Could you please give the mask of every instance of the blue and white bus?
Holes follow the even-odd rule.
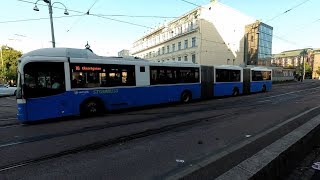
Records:
[[[22,122],[27,122],[82,114],[89,115],[93,115],[101,113],[105,110],[112,110],[164,103],[181,101],[186,103],[193,99],[201,99],[200,66],[192,63],[154,63],[144,60],[106,57],[98,56],[86,49],[56,48],[48,48],[33,51],[24,55],[19,59],[18,72],[17,105],[18,103],[18,119]]]
[[[222,96],[234,96],[241,95],[243,92],[243,68],[242,68],[238,66],[224,65],[220,65],[222,66],[214,66],[214,84],[213,93],[215,97]]]
[[[272,88],[272,69],[270,69],[263,67],[249,67],[244,69],[244,92],[247,94],[253,93],[270,91]]]

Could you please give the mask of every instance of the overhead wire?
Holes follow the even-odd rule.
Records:
[[[306,0],[304,1],[293,7],[292,7],[285,11],[281,13],[266,21],[265,20],[266,23],[272,21],[277,18],[287,13],[300,6],[308,2],[309,1],[311,0]]]
[[[48,17],[43,17],[45,18],[36,18],[26,19],[14,20],[4,21],[0,21],[0,24],[12,23],[21,22],[35,21],[49,19]],[[54,19],[65,18],[75,17],[79,16],[83,16],[83,13],[82,15],[80,14],[76,15],[64,16],[59,16],[53,17]]]

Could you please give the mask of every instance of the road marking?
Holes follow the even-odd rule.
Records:
[[[304,91],[308,90],[319,89],[320,87],[314,87],[316,88],[306,89],[305,89],[297,91],[290,92],[276,95],[267,97],[265,97],[265,99],[270,98],[282,96],[295,93]]]
[[[9,120],[17,120],[17,118],[7,118],[3,119],[0,119],[0,121]]]
[[[21,144],[24,142],[14,142],[12,143],[4,144],[0,145],[0,148],[11,146]]]
[[[8,97],[5,98],[11,100],[16,100],[16,98]]]

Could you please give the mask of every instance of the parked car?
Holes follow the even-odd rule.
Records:
[[[15,87],[11,87],[8,85],[4,84],[0,84],[0,96],[15,96],[16,94],[16,92],[17,88]]]

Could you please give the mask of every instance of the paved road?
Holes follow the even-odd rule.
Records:
[[[67,179],[80,177],[90,179],[94,178],[113,179],[163,179],[179,172],[184,169],[192,166],[212,155],[227,151],[229,147],[246,140],[292,117],[318,105],[320,98],[320,81],[309,81],[302,83],[295,83],[275,85],[272,92],[232,98],[226,98],[202,101],[184,105],[171,105],[167,107],[161,107],[123,112],[117,112],[100,117],[81,119],[70,119],[57,122],[45,123],[29,126],[20,126],[15,119],[14,98],[0,98],[0,117],[1,121],[0,130],[0,179],[44,179],[48,178],[59,179]],[[238,154],[232,158],[227,159],[213,174],[213,178],[222,173],[225,169],[230,168],[238,162],[262,148],[275,140],[273,135],[258,147],[250,148],[245,154]]]

